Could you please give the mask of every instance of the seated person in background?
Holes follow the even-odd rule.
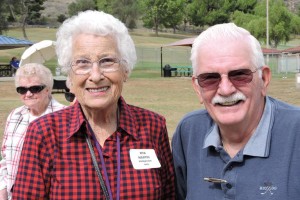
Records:
[[[51,95],[53,80],[51,72],[48,68],[40,64],[30,63],[19,68],[16,73],[15,80],[16,91],[20,94],[20,98],[24,105],[13,110],[8,117],[4,133],[1,151],[2,160],[0,162],[0,199],[11,199],[11,190],[15,181],[16,176],[18,169],[19,161],[27,128],[30,122],[41,116],[64,108],[65,106],[57,102]]]
[[[11,61],[10,62],[11,66],[12,66],[16,69],[20,68],[19,67],[19,65],[20,61],[15,57],[12,57]]]
[[[10,60],[10,64],[12,68],[12,74],[14,75],[16,71],[19,67],[19,65],[20,61],[15,57],[12,57],[11,62]]]

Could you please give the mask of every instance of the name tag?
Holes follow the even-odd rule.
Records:
[[[159,161],[154,150],[155,149],[130,149],[130,158],[134,169],[145,169],[156,168],[160,168],[161,166]]]

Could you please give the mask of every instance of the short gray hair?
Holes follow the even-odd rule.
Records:
[[[113,37],[116,41],[122,59],[126,61],[125,66],[129,74],[132,70],[136,62],[136,52],[134,44],[132,39],[130,36],[126,27],[122,22],[111,15],[103,12],[87,10],[89,11],[81,12],[79,14],[68,19],[62,24],[58,31],[56,35],[57,36],[56,51],[59,65],[62,67],[62,72],[68,74],[71,68],[72,56],[72,41],[75,36],[82,33],[95,34],[95,35],[106,36],[108,35]]]
[[[262,50],[259,41],[253,36],[245,29],[237,26],[233,23],[227,23],[223,24],[220,24],[210,27],[199,35],[195,40],[192,47],[191,54],[191,59],[193,68],[194,76],[196,72],[196,71],[199,66],[198,65],[197,60],[200,55],[199,54],[199,49],[213,41],[221,39],[236,40],[245,41],[249,44],[251,52],[251,56],[252,64],[257,68],[258,68],[265,65],[265,63]]]
[[[45,66],[41,64],[35,63],[29,63],[19,67],[16,72],[15,79],[15,86],[18,87],[20,86],[20,79],[25,78],[31,78],[36,77],[40,80],[41,84],[44,84],[49,89],[50,93],[51,93],[53,86],[53,79],[52,72]]]

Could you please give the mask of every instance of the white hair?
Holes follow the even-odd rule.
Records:
[[[41,84],[44,84],[49,89],[50,93],[51,93],[53,86],[53,78],[52,73],[50,70],[50,69],[43,65],[38,63],[29,63],[19,67],[16,72],[15,81],[15,86],[18,87],[20,86],[20,79],[25,78],[31,78],[36,77],[40,80]]]
[[[130,36],[126,27],[122,22],[111,15],[103,12],[87,10],[89,11],[81,12],[79,14],[68,19],[61,25],[56,35],[57,36],[56,51],[59,65],[62,67],[62,72],[68,74],[71,68],[73,42],[72,43],[73,38],[79,34],[84,33],[93,34],[103,36],[112,36],[116,40],[119,51],[123,60],[125,60],[125,67],[129,74],[132,70],[137,60],[135,47],[132,39]]]
[[[257,68],[259,68],[265,65],[263,54],[259,41],[253,36],[245,29],[237,26],[233,23],[226,23],[224,24],[220,24],[210,27],[199,35],[194,41],[192,46],[191,53],[191,57],[190,59],[192,63],[193,70],[194,76],[198,67],[199,68],[197,61],[199,56],[199,50],[204,46],[214,41],[223,39],[229,42],[233,40],[238,40],[247,42],[249,44],[251,53],[251,61],[253,65]]]

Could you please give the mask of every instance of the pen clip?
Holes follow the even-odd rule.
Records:
[[[219,184],[223,183],[227,183],[227,181],[223,179],[209,177],[205,177],[204,180],[205,181],[215,183],[221,183]]]

